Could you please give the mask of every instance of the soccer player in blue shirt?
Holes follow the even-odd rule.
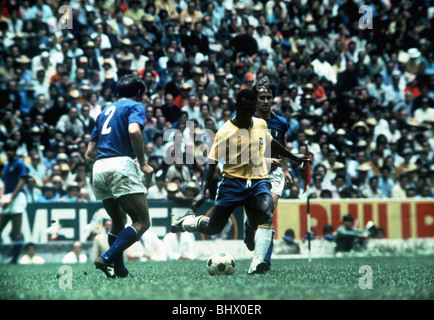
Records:
[[[94,261],[95,267],[105,273],[107,277],[126,277],[130,275],[123,261],[123,252],[138,240],[150,226],[149,212],[146,191],[141,178],[144,173],[146,178],[152,177],[153,168],[145,162],[143,133],[145,117],[145,107],[141,102],[147,86],[139,76],[127,75],[121,78],[118,83],[118,100],[104,108],[98,117],[88,145],[86,155],[94,160],[92,186],[97,200],[102,200],[105,209],[112,220],[112,226],[109,232],[108,237],[110,248]],[[127,214],[131,217],[132,225],[125,227]],[[114,263],[114,275],[110,267]]]
[[[272,239],[273,207],[273,201],[270,191],[271,187],[264,155],[267,149],[267,144],[270,143],[272,152],[289,158],[298,162],[311,161],[303,154],[294,155],[285,148],[268,133],[266,122],[253,116],[256,110],[256,93],[249,89],[244,89],[238,93],[235,106],[237,112],[235,117],[227,121],[218,131],[215,137],[214,143],[208,155],[208,159],[200,192],[194,200],[192,209],[193,213],[202,205],[206,198],[206,190],[212,178],[219,160],[224,159],[223,172],[223,177],[218,186],[215,202],[209,217],[195,215],[190,211],[172,224],[171,232],[177,232],[181,231],[196,232],[212,235],[221,232],[235,208],[243,205],[250,221],[254,221],[257,228],[254,239],[255,245],[253,258],[247,274],[261,274],[267,271],[268,266],[264,260]]]
[[[257,94],[257,99],[256,112],[254,116],[265,120],[272,137],[283,145],[285,144],[285,137],[289,127],[287,120],[271,111],[271,107],[274,97],[274,92],[275,88],[273,83],[271,83],[268,77],[265,76],[254,83],[252,87],[253,91]],[[292,183],[292,178],[288,170],[288,161],[286,157],[281,157],[279,154],[271,153],[271,164],[269,174],[271,185],[271,190],[270,190],[273,200],[273,204],[274,210],[277,206],[277,203],[282,194],[285,184],[286,183]],[[254,236],[256,227],[250,225],[248,220],[246,217],[245,224],[245,237],[244,241],[250,251],[253,251],[255,247]],[[271,256],[273,248],[274,229],[272,239],[272,240],[266,256],[264,260],[270,265]]]
[[[0,203],[1,207],[0,222],[0,235],[10,220],[12,223],[12,230],[11,234],[12,246],[12,258],[10,262],[12,264],[16,264],[23,245],[23,236],[21,232],[22,222],[22,216],[26,209],[27,203],[26,197],[23,191],[27,175],[27,168],[22,159],[16,157],[16,153],[18,146],[14,141],[7,141],[3,148],[6,153],[8,161],[3,168],[3,174],[2,178],[4,183],[4,188],[3,192],[0,192]]]

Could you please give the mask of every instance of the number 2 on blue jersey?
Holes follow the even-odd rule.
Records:
[[[111,127],[108,127],[110,121],[113,116],[116,109],[116,106],[113,105],[108,108],[107,109],[104,114],[106,116],[108,115],[107,119],[105,121],[102,129],[101,134],[105,135],[110,133],[111,131]]]

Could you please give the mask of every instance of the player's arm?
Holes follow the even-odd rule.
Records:
[[[281,160],[282,170],[283,173],[285,178],[285,182],[288,184],[292,183],[292,177],[289,171],[288,162],[288,158],[284,156],[281,156]],[[285,135],[285,139],[283,139],[284,142],[286,139],[286,132]]]
[[[98,154],[97,149],[97,143],[93,141],[89,141],[86,152],[86,157],[91,159],[95,160]]]
[[[367,231],[365,230],[350,229],[348,230],[344,228],[338,228],[338,230],[337,234],[339,237],[358,238],[366,238],[368,235]]]
[[[97,136],[98,128],[98,123],[96,123],[91,135],[87,148],[85,156],[95,161],[98,155],[98,140]]]
[[[139,164],[141,171],[147,175],[152,175],[153,171],[153,168],[147,164],[145,160],[144,147],[144,142],[140,125],[137,123],[129,123],[128,129],[131,145],[136,156],[138,164]]]
[[[281,156],[281,160],[282,170],[283,173],[285,178],[285,182],[289,184],[290,183],[292,183],[292,177],[289,171],[288,162],[288,158],[283,156]]]
[[[308,157],[302,154],[293,154],[280,143],[277,140],[273,139],[271,141],[271,150],[272,152],[280,155],[281,156],[286,157],[298,163],[309,162],[310,160]]]
[[[206,199],[206,191],[208,187],[209,183],[212,179],[215,172],[217,163],[211,163],[207,162],[206,165],[205,170],[203,174],[202,182],[199,193],[194,199],[192,204],[192,208],[193,212],[196,212]]]
[[[138,162],[140,166],[147,163],[145,161],[144,146],[144,142],[141,129],[139,124],[137,123],[133,123],[129,124],[128,129],[131,145],[136,156]]]

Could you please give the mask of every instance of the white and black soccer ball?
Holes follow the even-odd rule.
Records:
[[[235,261],[231,255],[227,253],[223,252],[219,252],[210,256],[207,262],[207,270],[209,274],[213,276],[216,275],[232,275],[235,271]]]

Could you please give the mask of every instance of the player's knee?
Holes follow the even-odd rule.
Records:
[[[150,221],[148,220],[144,220],[146,221],[141,221],[140,224],[140,230],[139,232],[142,236],[150,227]]]
[[[267,211],[267,214],[271,214],[272,216],[274,209],[274,203],[273,199],[271,195],[264,195],[264,197],[262,197],[260,203],[259,201],[259,206],[262,212],[263,211]]]
[[[258,204],[259,209],[260,213],[258,216],[257,221],[257,225],[267,225],[271,226],[273,222],[273,210],[274,212],[273,198],[269,195],[264,195],[260,200]]]

